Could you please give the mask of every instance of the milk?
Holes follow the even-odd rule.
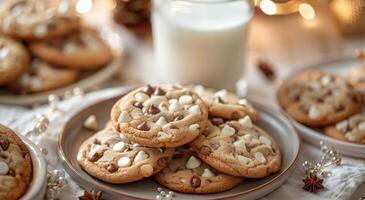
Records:
[[[226,2],[209,0],[191,1],[155,0],[152,16],[154,46],[157,60],[156,72],[160,82],[178,83],[187,84],[204,84],[202,85],[218,88],[233,88],[237,80],[241,78],[244,64],[244,55],[247,27],[252,15],[252,9],[247,0]]]

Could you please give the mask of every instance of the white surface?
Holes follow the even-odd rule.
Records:
[[[163,1],[155,4],[152,17],[154,43],[157,61],[156,69],[159,75],[160,82],[172,82],[201,84],[212,87],[234,86],[236,82],[242,75],[244,60],[244,50],[246,45],[247,29],[249,21],[252,16],[252,9],[248,1],[244,0],[230,1],[221,3],[203,2],[205,1],[194,2],[174,0],[175,1]]]

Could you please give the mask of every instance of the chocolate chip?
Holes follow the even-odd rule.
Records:
[[[148,110],[148,113],[151,114],[156,114],[160,112],[159,108],[155,107],[157,106],[151,105]]]
[[[162,89],[158,87],[157,87],[155,91],[154,90],[154,95],[161,96],[166,94],[166,92]]]
[[[235,129],[235,132],[238,132],[239,131],[241,126],[238,122],[234,121],[229,122],[227,124],[231,127]]]
[[[224,123],[224,119],[223,118],[215,117],[211,119],[211,122],[216,126],[218,126]]]
[[[1,148],[5,151],[7,150],[10,144],[9,140],[5,138],[0,138],[0,144]]]
[[[212,151],[211,148],[205,145],[203,145],[202,148],[201,146],[199,151],[203,156],[207,156],[210,155]]]
[[[137,129],[143,131],[148,131],[149,129],[149,128],[146,121],[143,122],[137,126]]]
[[[88,157],[88,160],[91,162],[96,162],[98,160],[100,160],[98,159],[102,156],[100,154],[96,152],[96,153],[93,154]]]
[[[177,115],[174,119],[174,121],[182,120],[184,117],[183,115]]]
[[[231,119],[235,119],[235,120],[240,118],[240,114],[236,111],[234,111],[233,113],[232,111],[231,118]]]
[[[116,172],[118,170],[118,166],[117,165],[113,163],[109,163],[106,167],[107,170],[112,173]]]
[[[95,138],[93,142],[95,144],[99,144],[100,146],[101,142],[97,139]]]
[[[144,88],[143,92],[150,96],[153,94],[154,90],[154,88],[150,85],[149,84]]]
[[[344,110],[346,108],[341,104],[335,104],[333,107],[336,112],[340,112]]]
[[[197,176],[193,176],[191,179],[191,184],[194,188],[198,188],[201,184],[201,179]]]
[[[184,154],[180,153],[176,153],[174,154],[173,155],[173,159],[178,159],[182,158]]]
[[[179,128],[175,125],[170,125],[169,128],[172,129],[177,129]]]
[[[15,171],[12,169],[11,168],[8,172],[9,177],[10,176],[13,176],[14,178],[15,174]]]
[[[212,142],[211,144],[210,142],[210,146],[215,150],[217,150],[220,146],[220,144],[216,142]]]
[[[140,102],[135,102],[133,105],[133,106],[138,108],[141,109],[143,108],[143,104]]]
[[[220,103],[224,104],[225,103],[222,99],[221,97],[217,96],[214,98],[214,100],[216,103]]]
[[[159,159],[158,159],[157,163],[160,167],[164,167],[167,166],[169,160],[168,157],[163,157]]]

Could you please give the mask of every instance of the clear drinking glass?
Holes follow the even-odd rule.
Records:
[[[235,85],[236,81],[242,78],[247,32],[248,25],[252,16],[253,8],[249,0],[153,0],[153,6],[152,17],[153,35],[155,54],[157,59],[156,72],[160,82],[190,84],[200,84],[211,87],[232,89]]]

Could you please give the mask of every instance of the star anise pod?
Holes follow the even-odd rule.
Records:
[[[311,173],[304,179],[303,180],[304,184],[303,189],[309,192],[314,193],[318,192],[319,190],[324,189],[324,186],[322,185],[323,181],[323,179],[318,178],[315,174]]]
[[[97,192],[93,190],[89,191],[84,191],[84,194],[81,196],[79,196],[79,200],[105,200],[102,197],[102,192],[100,191]]]

